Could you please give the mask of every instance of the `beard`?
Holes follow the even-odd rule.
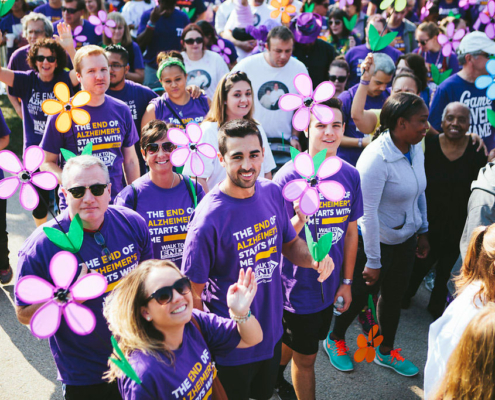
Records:
[[[252,188],[255,184],[260,172],[261,171],[253,169],[249,171],[247,171],[239,170],[239,171],[232,175],[227,171],[227,174],[232,182],[238,187],[245,189],[247,189]],[[248,172],[253,172],[253,177],[252,181],[247,182],[243,179],[240,176],[241,173],[245,173]]]
[[[109,88],[112,89],[116,87],[122,83],[125,79],[125,74],[124,77],[119,81],[114,83],[110,82],[110,84]]]

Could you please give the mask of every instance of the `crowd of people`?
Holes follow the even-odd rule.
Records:
[[[417,376],[419,369],[397,345],[404,339],[397,335],[402,309],[408,309],[426,276],[435,275],[427,310],[431,316],[424,384],[425,399],[492,399],[495,395],[494,341],[495,263],[495,132],[493,79],[495,75],[494,1],[416,0],[411,0],[399,11],[398,1],[381,10],[381,0],[271,0],[229,0],[209,3],[205,0],[110,0],[53,0],[36,4],[18,0],[0,23],[0,44],[7,46],[8,65],[0,67],[0,81],[7,87],[9,100],[22,121],[23,132],[11,132],[0,113],[0,150],[7,148],[11,135],[23,136],[23,150],[40,145],[45,157],[39,170],[54,173],[59,185],[55,191],[36,187],[40,202],[31,210],[36,227],[20,249],[15,283],[32,274],[58,287],[50,272],[50,260],[61,250],[44,232],[47,227],[67,232],[78,214],[83,228],[76,281],[95,271],[105,276],[108,285],[104,295],[82,302],[95,316],[94,331],[80,337],[65,318],[49,341],[65,399],[271,399],[316,399],[315,363],[321,344],[335,370],[350,372],[355,366],[345,333],[356,318],[367,336],[377,324],[382,338],[373,361],[405,377]],[[6,200],[0,199],[0,284],[9,284],[14,277],[8,253]],[[16,295],[16,314],[22,325],[48,317],[44,303],[29,304]],[[137,376],[137,380],[110,361],[112,335]],[[291,113],[281,104],[291,95],[301,95],[302,108]],[[331,249],[318,257],[312,243],[331,235]],[[60,113],[46,115],[45,102],[60,103]],[[308,107],[306,128],[295,127],[303,108]],[[332,120],[325,120],[314,104],[331,111]],[[330,200],[324,187],[343,192]],[[320,204],[310,216],[305,211],[310,202]],[[292,383],[284,375],[290,362]]]

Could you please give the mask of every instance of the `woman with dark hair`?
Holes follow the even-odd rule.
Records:
[[[427,70],[424,58],[417,54],[406,54],[399,57],[396,64],[396,75],[405,73],[409,73],[415,75],[421,83],[419,96],[424,100],[428,108],[433,97],[430,89],[428,85],[428,70]]]
[[[346,84],[349,77],[350,69],[348,64],[343,57],[342,59],[336,59],[330,64],[329,75],[329,80],[333,82],[335,86],[335,92],[334,97],[337,98],[340,94],[346,90]]]
[[[231,70],[234,67],[237,61],[238,56],[237,53],[236,48],[232,42],[228,40],[223,38],[219,38],[213,26],[208,22],[203,20],[195,22],[197,26],[198,25],[202,31],[204,36],[204,45],[207,50],[211,50],[211,46],[215,45],[219,46],[219,40],[223,41],[225,48],[229,48],[231,51],[231,53],[227,55],[229,59],[228,65]]]
[[[48,117],[41,109],[41,104],[44,99],[55,98],[53,91],[55,84],[62,82],[68,85],[71,95],[75,94],[73,88],[79,84],[74,69],[70,73],[65,70],[67,59],[66,50],[72,57],[75,53],[71,31],[67,25],[61,22],[58,26],[59,39],[40,39],[30,47],[28,55],[28,63],[32,70],[28,71],[13,71],[0,67],[0,81],[9,86],[13,96],[21,99],[24,137],[24,152],[29,146],[39,145],[44,134],[46,121]],[[49,200],[48,192],[35,186],[38,193],[46,202],[40,201],[37,207],[32,212],[37,227],[47,221],[48,210],[45,205]]]
[[[230,71],[224,59],[219,54],[207,49],[204,43],[204,35],[200,27],[195,24],[189,24],[182,32],[181,42],[183,47],[182,55],[188,76],[187,77],[187,83],[195,85],[204,90],[208,98],[212,99],[216,88],[222,76]]]
[[[344,23],[344,18],[350,19],[349,18],[345,11],[333,5],[329,13],[328,20],[330,36],[328,40],[335,48],[338,55],[345,55],[347,51],[356,46],[361,44],[361,40],[353,33],[348,30]]]
[[[341,1],[345,1],[344,9],[348,16],[349,21],[354,15],[358,15],[356,25],[352,31],[362,43],[364,41],[365,35],[365,29],[367,21],[367,17],[366,13],[362,11],[362,4],[361,0],[354,0],[351,5],[350,1],[343,0]]]
[[[401,303],[412,272],[415,256],[426,257],[429,250],[427,235],[428,227],[425,196],[426,180],[423,151],[420,144],[428,128],[428,109],[422,99],[414,94],[402,92],[391,96],[384,104],[380,118],[379,136],[365,148],[356,164],[361,177],[361,185],[364,201],[364,216],[358,221],[362,235],[359,239],[357,257],[352,285],[352,301],[349,309],[336,318],[334,329],[327,338],[325,345],[335,350],[328,354],[333,366],[342,371],[351,371],[353,367],[345,341],[345,335],[348,328],[367,302],[370,294],[380,293],[377,309],[378,323],[384,340],[376,352],[375,363],[393,369],[403,376],[414,376],[419,372],[418,368],[410,361],[401,356],[400,349],[393,349],[400,317]]]

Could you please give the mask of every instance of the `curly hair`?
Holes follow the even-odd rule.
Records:
[[[56,58],[57,64],[54,73],[56,74],[60,73],[65,69],[67,62],[67,56],[65,51],[61,45],[56,42],[56,40],[48,38],[43,38],[38,40],[30,48],[27,59],[29,66],[35,71],[39,72],[36,63],[36,58],[38,54],[38,50],[41,48],[49,49]]]

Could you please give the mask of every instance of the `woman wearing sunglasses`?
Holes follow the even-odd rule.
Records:
[[[329,75],[329,80],[333,82],[335,86],[335,93],[333,97],[337,98],[341,93],[345,91],[347,81],[349,76],[350,70],[348,63],[342,58],[341,60],[340,58],[335,60],[330,64]]]
[[[64,70],[67,62],[66,48],[68,52],[75,52],[72,39],[72,35],[67,25],[62,23],[58,25],[59,36],[64,40],[57,38],[57,40],[45,38],[39,40],[31,46],[28,55],[28,63],[32,70],[28,71],[14,71],[0,67],[0,81],[10,87],[10,95],[21,99],[24,139],[24,152],[29,146],[39,145],[44,133],[47,116],[41,109],[41,105],[44,100],[50,98],[55,98],[53,92],[55,84],[62,82],[66,84],[73,96],[73,88],[78,82],[74,71],[68,72]],[[46,205],[49,199],[49,192],[34,186],[42,199],[32,213],[37,227],[47,221],[47,211]]]
[[[124,399],[201,399],[209,397],[212,393],[212,382],[216,377],[216,370],[212,360],[215,356],[226,354],[235,348],[247,348],[262,342],[263,333],[259,323],[249,310],[257,290],[255,275],[251,268],[240,270],[239,280],[230,287],[227,294],[227,304],[232,319],[219,317],[212,313],[207,313],[193,309],[193,296],[189,279],[183,276],[173,264],[167,261],[150,260],[141,264],[125,277],[109,297],[104,310],[111,331],[118,341],[120,347],[142,381],[142,385],[137,384],[125,376],[117,366],[110,362],[110,370],[105,376],[111,380],[119,378],[119,389]],[[212,397],[219,394],[215,391]]]
[[[182,54],[188,75],[187,80],[188,84],[192,84],[197,86],[204,90],[208,98],[212,99],[219,81],[225,74],[230,71],[226,63],[220,55],[210,50],[206,49],[204,34],[199,26],[195,24],[189,24],[183,31],[181,40],[183,48]]]
[[[361,44],[361,40],[353,33],[350,32],[344,24],[344,18],[350,19],[347,15],[345,11],[334,5],[330,10],[328,21],[330,35],[328,39],[329,43],[333,44],[338,55],[345,55],[351,48]]]
[[[142,155],[149,167],[150,171],[122,190],[114,200],[114,204],[128,207],[139,213],[146,221],[152,238],[154,258],[172,261],[177,265],[181,266],[183,245],[187,234],[187,225],[195,206],[190,179],[174,172],[170,160],[170,155],[177,146],[170,142],[167,137],[167,131],[171,126],[159,120],[153,120],[143,127],[140,142]],[[201,185],[198,185],[197,196],[198,203],[205,196]]]

